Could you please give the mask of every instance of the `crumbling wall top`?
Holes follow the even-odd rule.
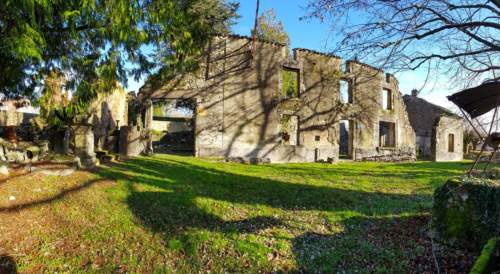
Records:
[[[303,52],[315,54],[329,57],[337,59],[341,59],[342,58],[338,56],[330,53],[325,53],[309,49],[301,48],[294,48],[293,51],[295,56],[297,52]]]

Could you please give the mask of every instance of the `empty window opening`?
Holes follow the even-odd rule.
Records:
[[[299,117],[295,115],[283,115],[281,121],[281,133],[282,143],[286,145],[291,145],[295,146],[299,144],[298,143]]]
[[[340,80],[340,99],[341,103],[352,103],[352,97],[350,85],[349,81],[345,80]]]
[[[152,131],[153,147],[154,151],[160,153],[186,153],[190,154],[194,153],[195,136],[194,129],[196,103],[194,100],[178,99],[165,99],[153,102],[153,120],[151,126]]]
[[[343,62],[342,67],[343,65],[344,71],[345,73],[349,73],[350,71],[350,67],[348,63],[347,62]]]
[[[382,91],[382,108],[385,110],[391,110],[392,108],[392,91],[389,89],[383,88]]]
[[[387,73],[385,75],[385,79],[386,83],[390,83],[391,74]]]
[[[453,153],[455,149],[454,134],[449,134],[448,137],[448,152]]]
[[[379,124],[379,143],[380,147],[395,147],[395,123],[380,121]]]
[[[162,120],[170,118],[186,118],[190,119],[194,117],[195,104],[194,100],[182,99],[164,99],[166,100],[161,100],[153,102],[153,120]]]
[[[352,151],[353,135],[352,135],[354,131],[353,128],[354,123],[352,121],[348,120],[341,120],[339,126],[339,158],[346,159],[352,159]]]
[[[320,141],[320,136],[316,135],[318,136],[315,136],[315,141]]]
[[[299,97],[299,70],[295,69],[287,68],[283,68],[282,75],[282,95],[287,98],[292,98]]]

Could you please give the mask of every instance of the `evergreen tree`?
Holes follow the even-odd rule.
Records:
[[[219,0],[22,0],[2,0],[0,4],[0,92],[4,97],[11,98],[26,96],[31,98],[40,97],[38,92],[43,85],[44,76],[55,70],[65,72],[67,83],[66,88],[74,91],[73,98],[77,105],[85,105],[100,92],[110,90],[117,81],[125,84],[128,77],[132,75],[137,78],[150,73],[158,68],[188,63],[201,53],[211,34],[226,32],[238,5]]]

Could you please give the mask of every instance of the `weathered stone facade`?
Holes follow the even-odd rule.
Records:
[[[86,168],[91,168],[95,166],[97,162],[96,155],[94,151],[94,133],[92,129],[92,126],[87,124],[78,123],[73,126],[74,137],[75,155],[79,157],[81,165]]]
[[[304,49],[293,49],[293,59],[289,57],[287,48],[280,44],[258,41],[254,46],[250,38],[235,36],[224,36],[213,39],[206,58],[196,72],[179,75],[159,88],[146,84],[140,91],[140,96],[158,102],[168,99],[194,100],[196,104],[195,121],[195,155],[200,156],[218,156],[227,158],[264,159],[273,162],[297,162],[334,161],[339,158],[340,120],[349,120],[349,158],[359,160],[385,155],[415,154],[415,135],[408,118],[396,78],[377,69],[355,61],[347,61],[344,67],[339,57]],[[340,101],[340,79],[349,82],[349,102]],[[390,104],[383,110],[383,89],[388,90],[389,97],[384,99]],[[297,84],[297,90],[286,91]],[[292,80],[286,78],[284,74],[292,75]],[[151,125],[153,121],[144,121]]]
[[[404,99],[411,123],[416,133],[417,152],[420,157],[430,159],[436,161],[459,161],[463,159],[463,134],[464,128],[463,119],[459,116],[444,108],[433,104],[423,99],[418,97],[416,91],[412,91],[412,95],[405,95]]]
[[[0,110],[0,126],[18,126],[29,123],[29,120],[37,116],[36,114],[32,113],[27,113],[16,111],[15,109],[13,110]]]
[[[111,151],[118,152],[119,128],[128,124],[128,110],[127,95],[124,89],[117,83],[117,87],[109,92],[101,94],[94,100],[91,107],[93,111],[89,119],[89,122],[92,126],[94,134],[96,148]]]

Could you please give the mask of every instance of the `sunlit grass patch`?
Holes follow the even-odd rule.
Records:
[[[79,172],[67,178],[55,178],[41,177],[31,185],[26,184],[32,177],[20,177],[8,182],[0,183],[0,232],[9,232],[0,235],[1,252],[13,255],[20,271],[79,272],[241,272],[305,271],[314,272],[361,271],[404,272],[424,263],[424,270],[432,271],[427,222],[434,189],[449,177],[464,174],[467,163],[436,163],[424,162],[397,164],[390,163],[284,164],[247,165],[187,157],[160,155],[152,157],[141,157],[90,172]],[[31,204],[16,210],[8,210],[13,205],[4,198],[17,190],[20,205]],[[7,225],[9,218],[17,225]],[[34,193],[32,188],[43,190]]]

